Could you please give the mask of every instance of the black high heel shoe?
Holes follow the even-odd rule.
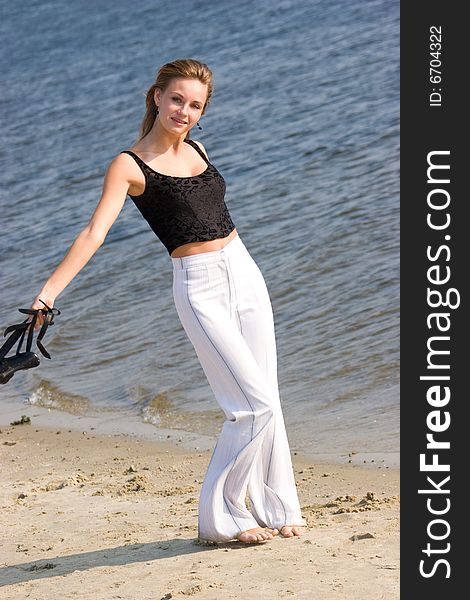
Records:
[[[55,315],[59,315],[61,311],[55,307],[51,308],[43,301],[39,299],[45,307],[45,309],[17,309],[22,313],[34,316],[30,321],[27,319],[21,323],[12,325],[6,328],[4,332],[4,336],[12,332],[8,339],[0,349],[0,384],[6,384],[13,376],[16,371],[37,367],[40,363],[40,359],[36,353],[31,351],[33,339],[34,329],[38,316],[39,312],[44,313],[44,320],[36,340],[37,346],[42,355],[51,360],[51,357],[41,341],[45,334],[49,325],[53,325],[53,319]],[[14,356],[6,357],[8,353],[19,339],[18,347]],[[21,347],[27,332],[28,334],[25,352],[21,352]]]

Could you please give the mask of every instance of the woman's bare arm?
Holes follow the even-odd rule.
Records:
[[[58,266],[47,280],[32,304],[31,308],[35,309],[44,307],[39,298],[45,302],[48,306],[52,307],[57,297],[88,262],[98,249],[104,242],[109,230],[121,211],[124,204],[132,176],[132,171],[128,161],[123,154],[119,154],[109,165],[104,179],[102,194],[97,206],[87,225],[77,236]],[[43,320],[39,313],[35,328],[39,328]]]

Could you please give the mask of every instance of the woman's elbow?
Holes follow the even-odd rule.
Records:
[[[107,232],[100,230],[95,227],[89,225],[84,228],[81,234],[89,243],[97,248],[101,246],[104,242],[106,238]]]

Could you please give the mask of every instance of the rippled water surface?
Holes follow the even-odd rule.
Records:
[[[6,56],[2,75],[1,328],[23,319],[16,308],[28,306],[97,206],[106,167],[116,154],[133,144],[144,110],[144,94],[160,65],[176,58],[193,57],[208,63],[214,72],[214,93],[210,107],[191,137],[201,140],[227,183],[227,204],[242,239],[263,272],[271,294],[277,333],[281,395],[291,447],[311,454],[353,451],[397,452],[398,448],[399,207],[398,2],[332,0],[210,2],[206,1],[156,2],[76,2],[27,0],[18,4],[2,2],[2,34]],[[107,411],[136,415],[157,425],[217,434],[223,420],[194,352],[178,320],[171,296],[171,261],[129,198],[103,246],[55,302],[62,312],[44,340],[54,360],[43,360],[39,368],[18,375],[0,392],[7,401],[28,401],[72,412]]]

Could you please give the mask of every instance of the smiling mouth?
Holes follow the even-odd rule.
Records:
[[[181,124],[187,124],[187,123],[181,120],[174,118],[171,119],[174,120],[176,123]]]

